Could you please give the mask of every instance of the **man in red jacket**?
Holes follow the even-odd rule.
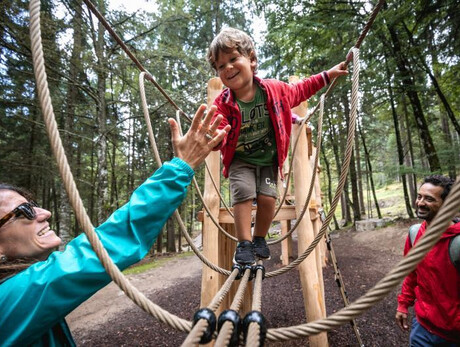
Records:
[[[398,325],[402,330],[408,330],[408,307],[415,305],[415,316],[412,321],[410,337],[410,346],[460,346],[460,267],[458,263],[460,239],[460,224],[453,221],[435,245],[427,254],[414,271],[406,277],[402,285],[401,293],[398,297],[398,306],[395,319]],[[416,212],[418,217],[424,220],[415,236],[411,239],[410,235],[407,237],[403,255],[408,253],[412,246],[421,238],[441,207],[453,184],[453,179],[440,175],[433,175],[425,178],[419,190],[416,201]]]

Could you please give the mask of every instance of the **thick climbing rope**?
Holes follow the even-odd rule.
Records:
[[[105,269],[111,277],[128,296],[143,309],[158,319],[181,331],[190,331],[190,323],[173,315],[147,300],[144,295],[131,285],[113,263],[100,242],[86,213],[77,189],[65,155],[55,119],[49,92],[41,42],[40,17],[40,0],[32,0],[29,5],[30,10],[32,53],[38,93],[47,131],[50,138],[52,150],[56,158],[67,193],[77,218]],[[419,262],[438,240],[460,207],[460,177],[454,185],[451,192],[433,222],[425,234],[417,244],[401,262],[371,290],[348,307],[324,319],[302,325],[269,330],[267,337],[272,340],[283,340],[307,336],[331,329],[344,324],[362,313],[384,297],[395,286],[416,267]],[[327,226],[332,218],[330,212],[326,218]],[[352,111],[357,102],[352,96]],[[354,57],[360,53],[356,48],[352,53]],[[350,129],[355,125],[350,123]],[[343,184],[339,180],[339,185]]]
[[[33,62],[38,94],[48,135],[50,140],[52,149],[66,190],[71,204],[75,212],[77,219],[106,271],[117,285],[124,291],[126,295],[145,311],[155,317],[159,320],[181,331],[189,331],[192,323],[176,316],[163,309],[149,300],[136,288],[126,279],[118,268],[113,262],[100,241],[86,212],[77,188],[65,154],[55,118],[50,96],[45,68],[41,38],[40,19],[40,0],[31,0],[29,5],[30,19],[30,31]]]
[[[322,139],[322,128],[324,109],[325,96],[323,93],[320,98],[320,113],[318,118],[317,135],[317,149],[315,155],[314,162],[310,184],[307,196],[305,202],[301,211],[294,225],[286,234],[274,241],[268,242],[269,245],[274,244],[282,241],[291,235],[296,229],[300,223],[304,216],[306,212],[309,208],[311,196],[313,192],[314,185],[316,177],[319,160],[319,155],[321,147]],[[303,129],[306,123],[302,123],[297,137],[294,145],[293,152],[294,154],[296,149],[303,131]],[[291,171],[293,166],[293,160],[291,160],[289,172],[286,185],[289,186],[290,179],[291,175]],[[284,203],[287,191],[285,188],[282,203]],[[279,212],[281,205],[280,203],[278,210]]]
[[[139,76],[139,84],[140,90],[141,100],[144,116],[147,126],[149,138],[152,148],[151,148],[158,166],[158,167],[162,167],[162,161],[159,154],[152,128],[148,111],[148,107],[146,99],[144,81],[146,74],[145,72],[141,72]],[[181,232],[194,252],[200,259],[204,263],[209,267],[215,271],[227,276],[230,276],[230,271],[223,269],[218,266],[214,264],[206,258],[202,252],[200,252],[193,242],[193,241],[188,233],[180,215],[177,210],[174,212],[174,216],[179,225]],[[191,179],[199,191],[199,188],[195,178]],[[179,127],[180,134],[182,135],[181,127]]]
[[[129,49],[123,41],[112,28],[103,15],[101,14],[90,0],[83,0],[84,2],[91,11],[97,17],[100,22],[135,64],[139,69],[141,71],[146,73],[145,78],[152,82],[155,86],[173,107],[183,115],[188,122],[191,122],[191,118],[183,111],[179,107],[166,92],[157,82],[154,78],[145,68]]]
[[[349,123],[348,135],[344,159],[340,176],[339,181],[334,198],[331,204],[331,208],[322,227],[312,242],[298,258],[283,268],[268,273],[265,277],[272,277],[286,272],[295,267],[303,261],[314,249],[322,238],[324,237],[325,231],[331,220],[336,208],[344,187],[347,175],[352,153],[354,141],[354,131],[356,122],[358,101],[359,69],[359,50],[354,47],[351,50],[353,54],[352,94],[351,99]]]
[[[262,291],[263,271],[260,267],[256,273],[253,295],[252,310],[255,311],[261,312],[262,302]],[[260,325],[254,322],[250,322],[248,329],[248,332],[246,346],[251,347],[256,347],[260,346],[260,336],[261,332],[260,329]]]
[[[239,272],[239,270],[235,268],[224,284],[221,288],[216,294],[211,302],[207,308],[214,312],[215,312],[220,305],[223,300],[228,293]],[[191,346],[197,345],[200,342],[201,338],[208,327],[208,320],[200,319],[192,329],[184,342],[183,341],[182,347]]]
[[[238,312],[243,301],[245,292],[251,276],[252,272],[252,268],[248,268],[244,271],[244,275],[238,287],[238,288],[231,305],[229,309]],[[217,337],[215,344],[216,347],[228,346],[230,341],[231,336],[233,332],[234,327],[231,321],[226,321],[223,325]]]

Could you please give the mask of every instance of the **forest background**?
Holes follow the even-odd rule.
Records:
[[[383,218],[376,189],[396,184],[403,195],[406,217],[413,217],[417,186],[422,177],[430,173],[443,173],[455,178],[460,169],[459,77],[460,73],[460,2],[453,0],[387,1],[361,47],[360,102],[354,149],[348,179],[334,223],[335,229],[370,216]],[[205,59],[209,43],[222,27],[231,26],[244,30],[255,37],[261,75],[286,81],[291,74],[303,77],[320,72],[344,60],[350,48],[354,45],[376,2],[362,1],[274,1],[164,0],[146,1],[150,10],[131,11],[110,7],[108,1],[94,0],[95,5],[140,61],[177,104],[188,114],[193,114],[199,104],[206,102],[206,84],[213,74]],[[43,0],[41,21],[46,66],[53,104],[65,150],[81,195],[93,224],[97,225],[128,200],[131,192],[157,169],[150,147],[140,101],[137,68],[80,0]],[[0,180],[26,188],[35,193],[38,203],[53,212],[52,226],[66,242],[81,232],[68,201],[51,151],[38,102],[30,50],[28,1],[1,0],[0,38]],[[321,154],[321,179],[326,211],[338,180],[348,128],[350,81],[342,79],[327,100]],[[175,110],[148,81],[146,90],[152,124],[163,161],[173,157],[167,118],[175,115]],[[182,241],[173,220],[169,220],[155,247],[157,252],[180,250]],[[180,211],[190,232],[195,228],[196,212],[203,208],[192,186]],[[195,176],[202,187],[204,176],[202,167]],[[228,183],[223,179],[222,194],[228,199]],[[316,105],[318,97],[310,99],[310,105]]]

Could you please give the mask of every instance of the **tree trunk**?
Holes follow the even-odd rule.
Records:
[[[163,226],[161,233],[158,235],[156,243],[157,248],[156,246],[157,253],[161,255],[163,252],[163,236],[165,228]]]
[[[369,180],[370,180],[370,184],[374,201],[375,206],[377,211],[378,218],[381,219],[382,217],[379,206],[375,190],[375,187],[373,179],[373,173],[372,168],[369,151],[368,150],[366,144],[364,135],[360,128],[358,123],[358,130],[361,136],[361,140],[362,140],[365,157],[367,163]]]
[[[353,199],[351,206],[353,211],[353,223],[361,219],[361,214],[360,210],[359,201],[358,185],[356,171],[356,163],[355,156],[352,149],[351,159],[350,162],[349,171],[351,186],[352,197]],[[345,118],[346,118],[347,130],[347,135],[349,132],[348,130],[349,126],[349,119],[350,111],[348,105],[348,100],[345,96],[342,100],[343,101]],[[356,129],[353,129],[353,133],[356,133]],[[344,155],[344,149],[342,149],[342,155]]]
[[[404,22],[403,21],[403,25],[408,35],[409,39],[417,54],[418,62],[420,63],[432,82],[434,89],[445,109],[448,117],[451,121],[458,135],[460,136],[460,124],[457,119],[446,97],[442,91],[437,79],[425,60],[423,55],[418,51],[417,47],[420,47],[414,41],[413,35]],[[435,63],[437,61],[437,57],[432,53],[432,59],[433,58]],[[437,51],[436,47],[432,47],[432,45],[430,45],[432,52]]]
[[[75,3],[73,21],[72,25],[73,31],[73,47],[70,62],[69,74],[71,82],[68,85],[65,110],[62,123],[62,132],[61,136],[66,155],[68,159],[69,164],[72,168],[74,148],[72,139],[70,135],[74,128],[75,107],[78,103],[78,84],[81,71],[82,43],[82,4],[81,0],[77,0]],[[59,229],[62,242],[59,250],[63,250],[65,246],[72,238],[72,211],[66,191],[63,184],[59,184],[59,191]]]
[[[321,151],[326,168],[326,173],[328,185],[327,183],[327,192],[328,196],[329,204],[332,205],[332,182],[330,168],[329,162],[326,155],[324,151],[324,147],[322,145],[321,147]],[[335,213],[334,212],[333,217],[333,218],[335,230],[339,230],[340,228],[336,218]]]
[[[426,119],[423,110],[417,91],[417,88],[408,66],[409,66],[403,54],[399,38],[397,33],[395,27],[387,22],[387,27],[389,31],[392,42],[391,48],[393,52],[393,56],[395,57],[397,66],[402,78],[402,82],[403,88],[411,103],[411,104],[418,129],[419,129],[423,147],[428,160],[431,172],[437,172],[441,171],[441,167],[438,156],[431,137]]]
[[[334,128],[331,121],[329,117],[325,117],[328,119],[329,127],[330,139],[332,146],[335,160],[336,164],[337,173],[340,173],[341,169],[341,164],[338,145],[336,139]],[[343,192],[340,199],[341,203],[342,219],[345,223],[342,225],[346,225],[351,222],[350,213],[350,208],[348,202],[347,196],[347,192],[348,186],[346,181]]]
[[[175,253],[176,251],[175,238],[175,225],[173,217],[172,217],[167,220],[166,228],[167,230],[167,252],[171,253]]]
[[[407,174],[408,188],[411,202],[411,206],[415,209],[415,202],[417,190],[414,157],[412,141],[412,132],[410,124],[404,95],[402,95],[402,104],[404,116],[401,123],[402,129],[402,133],[405,134],[406,138],[404,149],[405,156],[404,157],[405,166],[411,168],[411,174]]]
[[[97,74],[97,92],[98,96],[97,113],[97,167],[98,167],[96,188],[97,192],[97,216],[96,225],[106,219],[108,212],[107,208],[108,202],[108,180],[107,157],[107,131],[106,127],[107,117],[106,101],[105,97],[106,87],[106,80],[107,76],[106,71],[106,62],[104,52],[104,26],[99,22],[97,32],[97,39],[95,43],[95,51],[97,58],[97,64],[96,68]],[[102,15],[105,15],[105,6],[103,0],[99,0],[99,9]]]
[[[364,197],[362,180],[361,159],[359,141],[359,135],[356,129],[355,134],[355,150],[356,160],[357,176],[357,180],[359,197],[359,201],[360,211],[361,215],[365,214],[365,210]]]
[[[397,146],[398,160],[399,166],[398,171],[402,181],[404,195],[404,199],[407,213],[410,218],[414,218],[409,195],[407,190],[406,177],[405,173],[400,171],[404,168],[404,154],[403,149],[400,132],[400,128],[398,116],[396,110],[394,99],[393,92],[391,85],[391,75],[388,66],[387,56],[384,56],[385,60],[386,73],[387,77],[387,86],[389,94],[390,102],[394,125]]]

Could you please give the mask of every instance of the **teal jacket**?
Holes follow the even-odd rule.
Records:
[[[64,318],[74,309],[111,281],[84,233],[68,243],[63,252],[53,252],[46,261],[38,262],[0,284],[0,346],[75,346],[74,342]],[[113,261],[120,269],[124,269],[142,259],[148,252],[167,220],[183,200],[194,173],[192,169],[182,160],[175,158],[170,162],[166,163],[139,187],[135,190],[128,203],[117,210],[101,225],[95,230]]]

